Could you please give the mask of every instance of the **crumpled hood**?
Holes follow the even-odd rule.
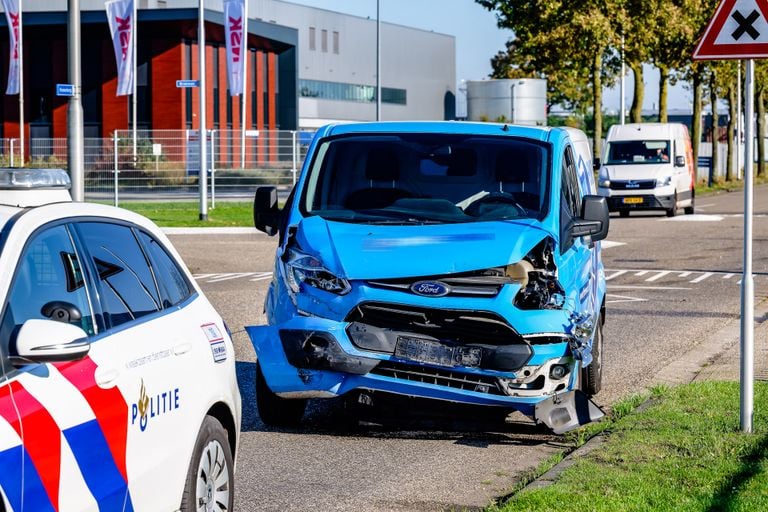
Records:
[[[610,180],[615,180],[624,181],[633,180],[638,181],[642,180],[657,179],[672,175],[675,169],[670,163],[661,163],[659,164],[618,165],[605,164],[605,169]]]
[[[404,226],[356,224],[323,220],[318,215],[302,219],[297,227],[296,240],[303,251],[319,258],[330,271],[349,279],[378,279],[425,276],[468,271],[505,265],[519,261],[549,233],[535,220],[503,221],[461,224],[411,225]]]

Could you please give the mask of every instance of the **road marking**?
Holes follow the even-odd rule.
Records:
[[[609,276],[606,277],[606,281],[609,281],[628,272],[628,270],[620,270]]]
[[[691,290],[691,287],[676,287],[654,286],[630,285],[612,285],[607,289],[628,289],[651,290]]]
[[[607,240],[603,240],[601,243],[601,248],[606,249],[619,246],[626,245],[626,243],[620,242],[616,242]]]
[[[640,277],[647,274],[650,271],[646,270],[642,270],[644,271],[640,271],[636,273],[635,272],[635,276]]]
[[[613,294],[606,294],[606,303],[610,303],[633,302],[645,302],[649,300],[647,299],[639,298]]]
[[[193,275],[193,278],[196,280],[204,279],[212,276],[216,276],[220,274],[213,273],[209,273],[207,274],[197,274]]]
[[[726,279],[731,279],[734,275],[733,273],[729,273],[727,274],[726,274],[721,278]]]
[[[262,272],[264,273],[260,273],[257,277],[250,279],[250,281],[259,281],[271,279],[272,275],[272,272]]]
[[[686,272],[682,272],[678,275],[682,278],[690,276],[693,273],[688,271],[687,271]]]
[[[662,271],[657,274],[647,279],[646,278],[646,282],[654,282],[671,273],[671,271]]]
[[[720,215],[698,214],[692,215],[685,215],[667,218],[663,218],[658,220],[660,221],[669,222],[667,221],[682,222],[716,222],[724,220],[724,216]]]
[[[207,283],[211,283],[220,282],[228,280],[241,278],[256,274],[252,272],[247,272],[245,273],[238,273],[220,274],[221,277],[216,277],[218,278],[208,280]]]
[[[692,283],[698,283],[712,276],[713,274],[713,272],[706,272],[701,276],[695,279],[690,281]]]

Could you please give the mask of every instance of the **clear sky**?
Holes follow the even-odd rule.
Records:
[[[480,80],[488,77],[492,70],[490,60],[497,52],[503,50],[512,32],[497,28],[495,15],[472,0],[380,0],[380,13],[382,21],[429,30],[456,36],[456,80]],[[292,2],[354,15],[375,19],[377,0],[285,0]],[[658,72],[648,66],[643,80],[646,84],[644,108],[653,109],[658,101]],[[670,90],[669,108],[690,109],[691,93],[678,84]],[[605,110],[617,110],[620,102],[619,87],[612,90],[606,90],[603,105]],[[625,83],[626,91],[625,98],[627,109],[631,102],[632,73],[628,73]],[[461,93],[456,93],[461,101]]]

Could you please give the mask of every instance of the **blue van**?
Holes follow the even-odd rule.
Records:
[[[257,408],[267,425],[295,425],[301,420],[308,398],[334,397],[351,393],[387,393],[518,410],[560,434],[603,416],[589,397],[600,391],[602,375],[602,327],[605,315],[605,279],[598,240],[606,238],[610,219],[606,199],[595,194],[592,158],[586,135],[575,129],[455,122],[379,122],[325,126],[313,138],[299,180],[280,211],[275,187],[257,188],[253,216],[257,229],[279,237],[273,279],[264,302],[268,325],[246,327],[257,353]]]

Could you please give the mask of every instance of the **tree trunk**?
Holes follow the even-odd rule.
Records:
[[[694,168],[698,170],[698,157],[702,133],[702,92],[703,92],[701,71],[695,71],[693,75],[693,108],[692,131],[691,135],[694,163]]]
[[[659,68],[660,75],[659,80],[659,110],[658,116],[659,122],[664,123],[668,122],[667,104],[668,94],[668,88],[669,68],[663,66]]]
[[[710,102],[712,110],[712,123],[711,130],[712,152],[711,165],[709,174],[708,185],[712,186],[715,181],[716,176],[718,172],[719,161],[718,148],[718,124],[717,101],[717,92],[714,72],[713,72],[710,80]]]
[[[758,177],[765,177],[766,173],[765,150],[766,124],[765,119],[766,114],[765,99],[765,87],[759,87],[756,95],[757,127],[757,150],[758,172]]]
[[[735,179],[735,162],[736,160],[735,129],[738,118],[736,86],[734,79],[729,86],[728,91],[729,115],[727,130],[727,151],[726,174],[725,179],[727,183]]]
[[[644,98],[643,66],[642,62],[629,62],[628,64],[634,75],[633,99],[630,111],[630,118],[631,122],[636,123],[642,122],[642,106]]]
[[[593,158],[599,158],[601,154],[602,130],[602,79],[601,75],[602,65],[602,50],[597,50],[593,58],[592,74],[593,86],[593,112],[594,124]]]

